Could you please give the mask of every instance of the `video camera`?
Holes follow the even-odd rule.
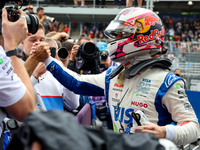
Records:
[[[18,8],[19,10],[22,6],[27,5],[29,4],[29,0],[13,0],[17,5],[17,7],[5,7],[8,13],[8,20],[12,22],[13,22],[17,21],[20,17],[20,16],[17,12]],[[32,14],[26,14],[26,18],[28,30],[29,33],[35,34],[37,32],[39,25],[39,21],[36,15]],[[9,1],[3,0],[1,0],[0,5],[0,15],[1,15],[0,17],[2,16],[2,9],[5,5],[6,2],[10,2]],[[1,33],[1,23],[0,24],[0,35]],[[19,5],[21,6],[19,9],[18,6]],[[1,18],[0,18],[0,22],[1,22]]]
[[[87,42],[82,44],[81,44],[77,52],[76,57],[76,67],[80,70],[87,71],[91,71],[91,73],[100,73],[100,60],[101,60],[100,56],[100,52],[99,48],[93,43],[91,42]]]

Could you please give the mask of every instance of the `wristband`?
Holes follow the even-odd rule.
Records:
[[[38,76],[33,72],[32,76],[33,75],[37,80],[39,80]]]
[[[6,54],[8,57],[12,56],[16,56],[20,58],[21,58],[21,55],[20,55],[22,52],[23,51],[19,48],[15,48],[17,49],[11,50],[6,52]]]

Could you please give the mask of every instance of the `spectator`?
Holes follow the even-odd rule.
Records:
[[[44,8],[42,7],[38,7],[37,10],[37,16],[40,22],[41,23],[42,23],[45,29],[45,34],[46,34],[50,31],[57,31],[57,22],[55,18],[50,17],[46,16],[44,12]]]
[[[189,30],[188,34],[188,38],[192,41],[194,40],[194,35],[192,31],[193,30]]]
[[[70,56],[67,68],[69,68],[71,70],[76,72],[80,74],[81,73],[81,69],[80,71],[76,66],[76,60],[75,62],[76,59],[75,58],[77,51],[79,47],[80,44],[81,46],[81,44],[86,42],[90,42],[94,43],[94,42],[91,38],[87,37],[83,37],[79,38],[79,40],[77,41],[77,45],[74,45],[70,53],[69,54]]]
[[[101,7],[104,8],[105,6],[105,0],[101,0]],[[96,0],[96,7],[99,7],[99,0]]]
[[[42,48],[46,48],[53,47],[56,49],[58,48],[57,42],[50,38],[45,38],[44,29],[42,25],[40,23],[40,26],[36,34],[34,34],[25,39],[22,43],[23,48],[24,52],[24,59],[22,59],[26,62],[24,64],[28,72],[33,85],[34,85],[35,94],[37,94],[37,96],[41,97],[42,101],[40,99],[36,99],[38,100],[36,104],[36,110],[40,111],[41,110],[48,110],[55,109],[64,110],[64,108],[68,110],[72,110],[77,108],[79,104],[79,96],[74,94],[74,93],[65,88],[45,69],[44,64],[40,61],[45,57],[46,57],[45,51],[42,51]],[[31,56],[30,53],[31,49],[37,51],[33,54]],[[41,42],[46,42],[49,44],[45,44]]]
[[[136,33],[138,30],[142,36],[145,30],[140,27],[144,26],[144,23],[133,30],[129,25],[125,25],[124,22],[132,18],[135,18],[136,23],[143,19],[145,14],[151,14],[159,20],[161,19],[153,12],[143,8],[133,7],[125,9],[118,14],[115,18],[108,26],[105,31],[105,34],[114,40],[107,45],[111,60],[122,63],[119,68],[110,67],[107,71],[100,74],[92,75],[79,75],[60,65],[50,57],[45,62],[47,69],[58,79],[59,79],[64,86],[80,94],[98,96],[102,96],[106,95],[113,122],[113,127],[115,132],[126,133],[133,129],[133,132],[152,133],[159,138],[165,138],[169,139],[178,145],[187,144],[196,141],[199,137],[200,133],[198,120],[185,92],[184,83],[181,78],[178,77],[166,70],[172,65],[166,65],[165,69],[157,64],[142,68],[139,72],[134,72],[136,67],[154,60],[158,60],[159,63],[168,61],[158,58],[159,57],[151,59],[156,55],[162,54],[159,45],[153,49],[155,42],[150,39],[140,44],[145,48],[138,47],[136,49],[135,44],[139,44],[138,37],[134,38]],[[133,118],[130,114],[138,110],[144,111],[144,113],[150,122],[148,125],[142,125],[139,129],[131,128]],[[161,28],[156,27],[154,23],[149,26],[149,33],[154,32],[155,29],[160,30],[164,30],[163,24],[161,24]],[[153,37],[155,39],[164,37],[164,32],[159,31],[161,32],[161,34]],[[124,42],[122,47],[118,48],[118,42]],[[137,10],[139,12],[145,12],[144,15],[138,16]],[[120,23],[117,27],[112,24],[117,22]],[[178,125],[172,125],[171,122],[176,122]],[[145,46],[151,47],[148,50]],[[141,58],[141,51],[144,52]],[[74,81],[72,85],[71,79]],[[123,33],[127,30],[126,34]],[[119,16],[125,16],[122,18]],[[112,34],[117,32],[117,34]]]
[[[167,58],[171,60],[172,61],[173,61],[175,57],[173,53],[172,52],[168,52],[170,53],[167,53]]]
[[[173,27],[174,21],[174,20],[171,16],[167,21],[168,25]]]
[[[60,22],[58,26],[58,28],[59,32],[65,31],[64,30],[64,23],[62,22]],[[57,32],[58,32],[58,31],[57,30]]]
[[[19,15],[21,16],[16,22],[12,22],[8,21],[7,16],[8,16],[7,12],[5,8],[2,8],[2,14],[0,19],[2,22],[2,27],[0,23],[0,27],[0,41],[0,60],[1,58],[0,77],[1,80],[0,85],[1,88],[0,93],[1,97],[0,104],[1,109],[0,110],[0,116],[1,114],[0,122],[1,126],[0,133],[1,141],[7,141],[2,143],[1,148],[5,149],[9,142],[10,138],[4,132],[5,127],[3,121],[6,117],[6,113],[13,117],[15,119],[19,121],[23,121],[26,116],[33,111],[34,111],[35,99],[33,87],[23,64],[14,52],[22,40],[23,41],[29,34],[27,28],[27,24],[25,19],[26,13],[20,10],[18,10]],[[6,57],[6,53],[8,57]]]
[[[65,24],[64,27],[64,29],[63,29],[66,34],[67,32],[68,34],[69,30],[68,24]]]
[[[176,28],[175,37],[175,41],[180,41],[181,39],[181,32],[179,28]]]
[[[180,77],[184,79],[182,80],[184,80],[184,81],[186,85],[185,84],[187,90],[187,80],[183,78],[183,75],[182,77],[182,73],[181,69],[177,68],[178,69],[175,69],[174,73],[175,75]]]
[[[85,2],[85,0],[81,0],[81,7],[86,7]],[[78,0],[74,0],[74,6],[72,7],[78,7]]]
[[[74,45],[74,43],[66,41],[62,42],[62,47],[66,48],[68,52],[68,57],[66,59],[62,60],[61,60],[66,68],[67,66],[69,61],[72,53],[72,49]],[[71,60],[74,61],[75,61],[75,57],[72,57]]]
[[[114,8],[119,8],[119,0],[114,0]],[[120,2],[121,6],[121,8],[124,8],[126,5],[126,0],[121,0],[121,4]]]
[[[177,24],[176,22],[176,27],[178,27],[181,31],[182,29],[182,24],[180,20],[178,20]]]
[[[62,42],[68,39],[69,37],[69,35],[67,33],[63,32],[59,32],[51,31],[53,32],[49,32],[47,35],[46,33],[46,37],[50,37],[56,40],[60,40],[58,41]]]
[[[170,26],[169,32],[169,36],[172,37],[174,37],[175,32],[173,28],[173,26]]]
[[[27,5],[27,9],[29,13],[30,14],[34,14],[33,5]]]
[[[133,0],[126,0],[126,7],[132,7],[133,5]],[[137,7],[142,7],[142,4],[143,0],[137,0]]]
[[[182,40],[180,44],[180,46],[183,54],[184,53],[185,53],[187,49],[187,45],[185,40]]]
[[[89,28],[85,25],[84,25],[82,34],[85,36],[88,36],[88,31],[89,33],[88,29]]]

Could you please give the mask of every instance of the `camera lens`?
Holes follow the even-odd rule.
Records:
[[[104,52],[102,55],[101,53],[101,60],[105,60],[104,61],[107,59],[108,55],[107,56]]]
[[[31,14],[27,14],[26,17],[27,24],[29,33],[35,34],[37,32],[39,25],[39,21],[37,17],[35,16],[37,15]]]
[[[68,56],[68,50],[67,49],[63,47],[64,48],[60,48],[58,51],[58,56],[61,60],[65,60]]]
[[[88,43],[84,43],[83,48],[84,53],[87,55],[93,55],[94,54],[96,49],[95,50],[95,45],[91,42],[86,42]]]
[[[106,51],[101,51],[100,56],[101,56],[101,60],[105,60],[104,61],[108,58],[108,52]]]

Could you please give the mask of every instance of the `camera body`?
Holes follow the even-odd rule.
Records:
[[[94,43],[90,42],[86,42],[86,43],[81,44],[77,52],[76,57],[76,67],[80,70],[86,71],[90,71],[94,73],[100,73],[100,64],[101,60],[100,55],[100,51],[99,49]]]
[[[39,21],[36,15],[32,14],[26,14],[26,18],[28,30],[29,33],[35,34],[37,32],[39,25]],[[11,7],[5,7],[7,11],[8,15],[8,20],[12,22],[13,22],[17,21],[20,17],[20,16],[17,12],[18,8],[10,6]],[[16,0],[13,2],[17,3],[21,3],[21,7],[23,5],[25,5],[29,4],[29,1],[27,0]],[[5,5],[6,1],[4,0],[0,3],[0,14],[2,14],[1,9],[2,11],[2,9]],[[1,23],[0,25],[0,31],[1,29]]]

